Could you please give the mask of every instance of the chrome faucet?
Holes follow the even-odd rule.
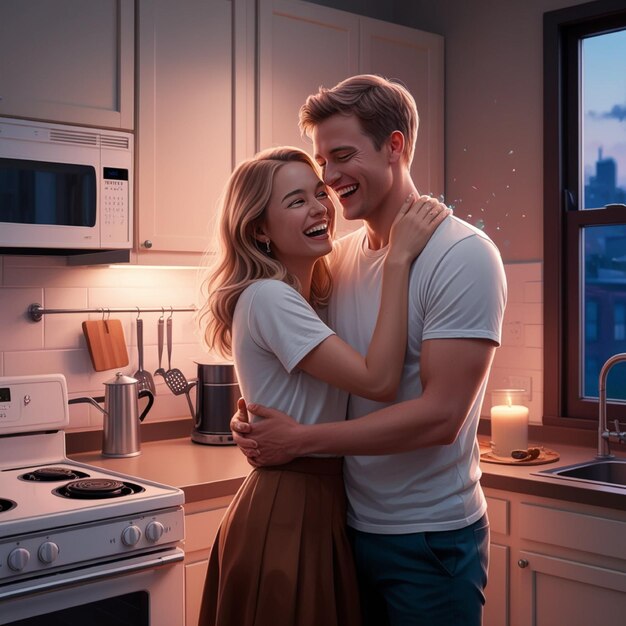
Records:
[[[626,353],[618,353],[608,359],[604,364],[601,369],[599,377],[599,409],[598,432],[598,441],[597,458],[601,459],[612,458],[615,456],[611,453],[609,443],[610,437],[617,437],[620,443],[626,442],[626,432],[620,432],[620,427],[618,419],[614,421],[615,432],[608,429],[607,410],[606,383],[609,372],[612,367],[618,363],[622,362],[626,362]]]

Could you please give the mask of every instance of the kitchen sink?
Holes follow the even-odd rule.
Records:
[[[555,478],[559,478],[583,481],[597,484],[614,486],[626,488],[626,459],[611,459],[607,460],[594,460],[574,465],[543,470],[536,472],[536,475],[550,476]]]

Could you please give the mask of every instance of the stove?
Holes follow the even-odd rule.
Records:
[[[184,494],[180,489],[72,461],[65,454],[65,429],[69,423],[66,382],[62,375],[0,377],[0,605],[0,624],[39,624],[62,623],[72,624],[97,623],[96,616],[100,610],[109,623],[183,625],[183,553],[180,547],[184,534]],[[136,608],[132,622],[110,617],[121,596],[126,616],[129,604]]]

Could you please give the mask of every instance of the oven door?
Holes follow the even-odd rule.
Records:
[[[164,553],[150,554],[114,562],[92,566],[22,581],[0,588],[0,624],[15,626],[112,626],[184,626],[184,553],[178,548],[173,548]]]

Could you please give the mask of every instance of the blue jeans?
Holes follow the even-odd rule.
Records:
[[[358,574],[364,626],[481,626],[485,598],[483,593],[487,580],[489,545],[489,525],[486,513],[481,519],[467,527],[452,531],[429,532],[395,535],[374,534],[349,529]]]

